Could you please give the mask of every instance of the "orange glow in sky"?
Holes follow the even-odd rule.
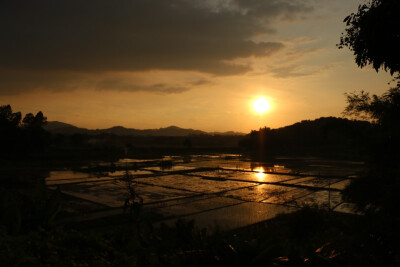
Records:
[[[4,51],[0,65],[0,105],[11,105],[14,112],[31,113],[42,111],[49,121],[59,121],[90,129],[102,129],[117,126],[140,129],[155,129],[172,125],[210,132],[232,131],[246,133],[261,127],[279,128],[301,121],[330,116],[340,117],[346,104],[344,93],[362,90],[379,95],[389,88],[390,74],[383,71],[376,72],[370,67],[360,69],[355,62],[352,51],[335,47],[345,27],[343,19],[356,10],[362,0],[308,1],[267,1],[263,0],[245,1],[188,1],[170,0],[168,5],[163,0],[147,1],[119,1],[116,5],[97,3],[93,9],[91,1],[77,1],[59,0],[56,4],[41,0],[35,10],[29,10],[30,5],[10,5],[1,18],[5,25],[14,25],[2,38],[8,41],[0,43]],[[69,7],[67,16],[62,6]],[[21,14],[27,14],[18,20]],[[89,14],[80,10],[88,10]]]

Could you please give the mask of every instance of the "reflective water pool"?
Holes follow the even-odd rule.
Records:
[[[122,178],[128,174],[134,185],[135,193],[143,199],[144,208],[155,211],[164,216],[166,221],[178,218],[192,218],[202,225],[218,224],[231,228],[254,223],[274,217],[279,213],[290,212],[305,206],[311,206],[343,212],[352,212],[353,204],[344,202],[340,193],[357,175],[362,166],[360,163],[354,163],[331,161],[325,161],[321,164],[317,164],[316,159],[304,161],[304,166],[296,162],[295,167],[287,166],[283,163],[263,164],[246,159],[236,155],[196,155],[189,157],[170,156],[155,160],[146,160],[124,159],[114,163],[95,164],[103,168],[101,172],[88,172],[89,168],[72,171],[68,170],[52,171],[46,179],[47,185],[51,188],[59,187],[63,193],[80,200],[83,206],[85,202],[97,204],[103,208],[116,209],[121,212],[126,199],[130,197],[127,184]],[[69,211],[73,214],[73,208],[69,206]],[[107,165],[114,169],[107,171]]]

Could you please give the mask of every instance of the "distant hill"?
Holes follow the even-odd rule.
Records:
[[[373,137],[374,132],[371,123],[364,121],[358,121],[332,117],[323,117],[313,120],[306,120],[284,127],[276,129],[262,128],[247,135],[240,141],[240,146],[245,149],[258,153],[263,152],[270,154],[305,155],[316,155],[320,154],[341,155],[350,155],[360,154]]]
[[[49,121],[44,128],[48,131],[55,134],[63,134],[67,135],[78,134],[87,134],[92,135],[107,134],[111,134],[121,136],[129,136],[133,135],[140,136],[178,136],[201,135],[244,135],[243,133],[233,132],[219,132],[209,133],[204,131],[191,129],[186,129],[175,126],[171,126],[163,128],[155,129],[145,129],[143,130],[130,128],[126,128],[121,126],[117,126],[105,129],[101,129],[91,130],[93,129],[80,128],[73,125],[61,122],[55,121]]]
[[[72,127],[73,128],[78,128],[74,126],[73,125],[61,122],[55,121],[50,121],[52,122],[47,122],[45,126],[44,127],[47,131],[51,131],[64,128],[68,128]]]
[[[52,133],[57,133],[70,135],[73,134],[84,134],[89,132],[90,130],[83,128],[79,128],[73,125],[61,122],[55,121],[50,121],[45,124],[44,129]]]

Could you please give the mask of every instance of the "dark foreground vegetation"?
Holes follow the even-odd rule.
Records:
[[[277,266],[395,266],[398,261],[396,253],[392,248],[396,245],[392,243],[395,239],[391,236],[394,225],[389,225],[371,218],[330,213],[311,209],[306,209],[292,214],[279,216],[272,220],[229,232],[220,232],[217,228],[211,233],[203,229],[197,229],[194,222],[177,221],[175,225],[170,227],[163,225],[154,229],[146,222],[146,215],[142,214],[140,222],[128,216],[110,218],[108,221],[94,221],[83,224],[64,227],[43,228],[18,235],[2,234],[0,241],[0,257],[4,266],[27,265],[125,266]],[[375,227],[381,227],[385,232],[377,232]]]
[[[2,184],[1,199],[0,258],[2,266],[40,266],[44,265],[79,266],[257,266],[393,266],[399,265],[398,250],[398,222],[391,217],[370,213],[363,216],[337,213],[310,207],[291,214],[281,215],[271,220],[242,228],[224,232],[219,230],[217,225],[214,230],[199,229],[193,221],[178,221],[172,226],[163,225],[153,226],[161,217],[144,209],[139,196],[135,195],[135,185],[130,183],[131,193],[125,204],[126,211],[123,215],[119,215],[82,222],[59,223],[56,218],[65,216],[62,205],[67,196],[58,190],[52,191],[47,190],[42,179],[45,173],[32,169],[9,174],[8,181],[14,179],[12,183]],[[2,171],[2,181],[7,178]]]

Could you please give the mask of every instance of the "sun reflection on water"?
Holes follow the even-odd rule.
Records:
[[[255,173],[256,178],[257,176],[258,181],[263,182],[265,179],[267,175],[265,172],[264,168],[263,167],[259,167],[254,169]]]

